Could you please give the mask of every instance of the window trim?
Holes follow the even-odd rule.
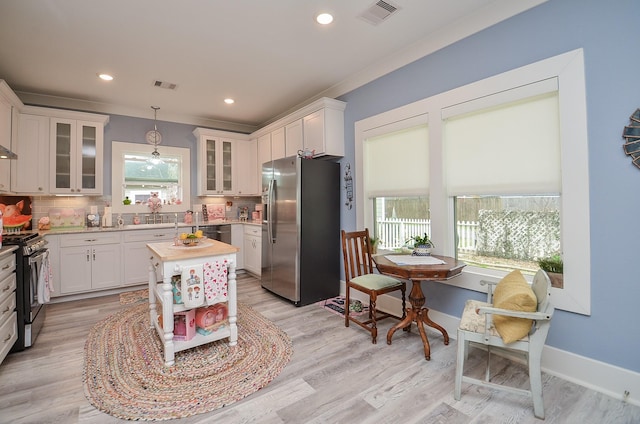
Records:
[[[123,159],[125,153],[129,153],[150,156],[150,151],[147,145],[136,143],[117,141],[112,141],[112,205],[114,213],[149,213],[151,212],[147,204],[139,204],[123,205],[122,200],[124,197],[122,185],[124,180],[124,166]],[[187,148],[167,146],[163,146],[160,151],[172,156],[181,157],[181,168],[180,183],[183,195],[181,204],[177,205],[162,205],[161,213],[171,213],[184,212],[191,208],[190,169],[190,150]]]
[[[355,122],[356,220],[359,229],[373,224],[373,212],[372,201],[366,198],[363,189],[363,144],[366,138],[414,125],[418,122],[428,124],[430,148],[430,198],[432,229],[432,238],[437,246],[436,253],[451,256],[455,255],[453,200],[447,193],[444,180],[442,134],[442,110],[472,100],[556,77],[559,88],[559,110],[561,118],[561,154],[562,170],[561,225],[565,274],[563,289],[552,288],[555,308],[587,315],[591,314],[591,297],[589,175],[587,117],[583,49],[577,49],[424,99]],[[482,278],[498,280],[506,273],[467,266],[463,275],[444,283],[477,291],[486,291],[478,283]]]

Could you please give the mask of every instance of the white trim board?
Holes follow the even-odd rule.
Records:
[[[636,372],[559,349],[545,345],[542,356],[542,370],[549,374],[620,400],[636,406],[640,406],[640,373]],[[461,319],[429,308],[430,318],[446,329],[451,339],[457,339],[457,329]],[[378,309],[401,316],[401,299],[388,295],[378,296],[377,305]],[[352,298],[368,303],[367,297],[360,292],[352,291]],[[341,294],[345,294],[345,283],[341,280]],[[427,327],[428,331],[441,336],[439,332]],[[453,358],[456,354],[455,347],[452,347],[451,354]],[[625,391],[630,393],[625,397]]]

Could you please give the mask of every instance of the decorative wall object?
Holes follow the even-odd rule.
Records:
[[[623,148],[626,154],[632,157],[632,162],[636,167],[640,168],[640,107],[630,117],[630,124],[624,127],[623,134],[625,141]]]
[[[350,163],[345,164],[345,174],[344,178],[346,193],[346,199],[347,199],[345,204],[349,210],[352,209],[353,195],[353,181],[350,168]]]

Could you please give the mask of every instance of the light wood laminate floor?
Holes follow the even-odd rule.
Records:
[[[292,338],[294,351],[290,363],[269,385],[239,402],[210,413],[173,421],[183,423],[387,423],[592,423],[640,423],[640,408],[636,407],[550,375],[543,375],[545,397],[546,421],[534,419],[530,400],[524,397],[502,393],[464,384],[462,400],[456,402],[453,397],[456,344],[455,340],[445,347],[440,334],[430,331],[431,361],[425,361],[420,337],[415,327],[411,333],[397,332],[390,347],[383,338],[374,346],[368,334],[355,325],[345,328],[343,318],[314,305],[297,308],[262,289],[258,280],[247,274],[239,274],[238,283],[239,301],[250,305],[281,327]],[[122,308],[117,295],[49,305],[45,327],[33,347],[23,352],[10,354],[0,368],[0,423],[104,423],[125,422],[96,410],[86,400],[82,387],[83,350],[88,331],[97,321]],[[497,373],[496,379],[526,386],[526,368],[493,355],[492,369]],[[484,359],[483,353],[473,348],[468,363],[480,372]],[[380,326],[380,334],[385,334],[395,320],[384,320]]]

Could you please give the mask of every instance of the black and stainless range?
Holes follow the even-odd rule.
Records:
[[[38,286],[41,267],[48,251],[45,238],[37,233],[22,232],[15,234],[4,234],[2,241],[4,245],[15,245],[19,247],[15,252],[16,256],[16,278],[17,282],[16,293],[16,306],[18,325],[18,338],[11,351],[14,352],[23,350],[28,347],[32,346],[44,323],[45,317],[45,305],[38,302]]]

